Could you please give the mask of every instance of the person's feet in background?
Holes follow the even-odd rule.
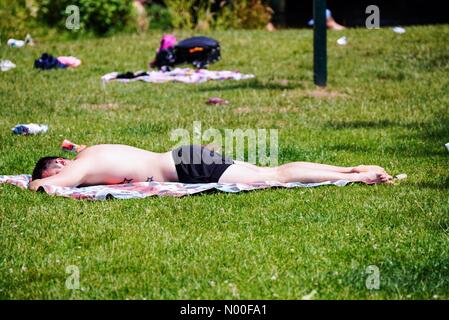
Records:
[[[341,30],[347,29],[344,26],[339,24],[334,20],[332,16],[331,16],[327,18],[326,23],[328,29],[340,31]]]
[[[266,30],[271,32],[276,30],[276,29],[272,22],[269,22],[266,26],[265,28]]]
[[[340,30],[344,30],[346,28],[342,25],[341,25],[335,21],[330,10],[328,9],[326,9],[326,25],[328,29],[340,31]],[[308,23],[309,26],[313,26],[314,25],[314,21],[312,18]]]

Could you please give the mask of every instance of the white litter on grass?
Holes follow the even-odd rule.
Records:
[[[16,65],[12,62],[9,60],[0,60],[0,70],[3,72],[7,71],[16,67]]]
[[[35,44],[34,40],[31,36],[30,34],[27,34],[24,41],[25,41],[26,44],[30,46],[34,46]]]
[[[445,145],[449,152],[449,143],[446,143]]]
[[[26,46],[24,45],[34,46],[35,44],[34,40],[33,39],[30,34],[27,34],[24,40],[12,39],[14,38],[12,38],[7,41],[7,45],[11,47],[12,48],[20,48]]]
[[[7,41],[7,45],[13,48],[20,48],[24,46],[25,45],[25,41],[24,40],[10,39]]]
[[[317,292],[316,290],[312,290],[309,294],[304,295],[302,298],[302,300],[312,300],[316,294]]]
[[[403,28],[398,26],[396,27],[394,27],[393,30],[395,33],[402,34],[406,32],[407,31]]]
[[[48,125],[47,125],[31,123],[29,124],[19,124],[15,126],[12,130],[14,134],[25,135],[33,135],[41,133],[44,133],[48,131]]]
[[[402,180],[407,178],[407,174],[402,173],[404,174],[399,174],[394,177],[394,178],[398,180]]]
[[[344,36],[342,37],[337,40],[337,44],[343,46],[347,45],[347,38]]]

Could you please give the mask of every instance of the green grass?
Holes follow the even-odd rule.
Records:
[[[312,34],[310,30],[214,32],[209,35],[221,40],[223,59],[211,69],[234,69],[258,75],[255,80],[236,82],[211,82],[199,85],[134,83],[101,85],[100,77],[107,72],[145,69],[158,44],[160,34],[121,35],[110,38],[44,42],[35,47],[13,50],[1,45],[0,56],[18,64],[16,69],[0,74],[0,174],[30,173],[39,156],[61,153],[58,146],[65,137],[80,144],[123,143],[161,152],[174,146],[168,133],[177,127],[191,130],[193,121],[201,121],[203,128],[271,128],[279,130],[279,163],[300,160],[346,165],[361,164],[379,164],[394,174],[407,173],[408,179],[395,186],[371,186],[325,187],[312,189],[268,190],[237,194],[207,194],[176,199],[168,197],[126,201],[86,202],[37,194],[6,185],[0,186],[0,298],[7,299],[223,299],[299,299],[315,290],[315,299],[369,298],[418,299],[449,298],[449,198],[448,153],[444,146],[449,140],[449,26],[409,27],[406,34],[398,35],[389,29],[375,30],[355,29],[329,35],[329,94],[318,95],[312,83]],[[46,51],[56,55],[75,55],[84,61],[77,70],[41,72],[32,69],[33,60]],[[12,135],[9,128],[24,122],[49,123],[50,129],[46,135],[25,137]],[[81,290],[68,290],[65,286],[67,265],[79,266]],[[368,265],[377,265],[380,271],[380,290],[368,290],[365,286]],[[209,106],[204,103],[212,95],[231,100],[229,106]],[[348,37],[349,45],[340,48],[335,40],[344,34]]]

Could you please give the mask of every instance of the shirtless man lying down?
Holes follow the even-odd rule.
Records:
[[[222,183],[249,183],[266,181],[291,182],[301,182],[305,183],[342,180],[372,184],[388,182],[392,178],[382,167],[361,165],[353,167],[341,167],[329,165],[305,162],[294,162],[275,167],[261,167],[241,161],[234,161],[202,146],[194,145],[183,146],[165,153],[156,153],[125,145],[103,144],[89,147],[79,153],[74,160],[58,157],[44,157],[38,161],[32,175],[32,181],[29,188],[35,190],[44,185],[52,185],[64,187],[70,187],[152,181],[164,182],[205,183],[217,182]]]

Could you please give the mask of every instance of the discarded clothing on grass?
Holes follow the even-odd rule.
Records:
[[[130,72],[122,73],[117,75],[116,78],[117,79],[135,79],[144,76],[148,76],[148,73],[143,71],[138,71],[140,72],[134,72],[136,73]]]
[[[14,134],[23,135],[34,135],[47,132],[48,130],[48,125],[31,123],[29,124],[19,124],[15,126],[15,127],[11,129]]]
[[[188,68],[175,68],[174,70],[166,72],[158,71],[143,72],[141,71],[134,73],[130,72],[124,73],[113,72],[105,75],[101,78],[104,82],[108,82],[114,80],[122,82],[129,82],[138,80],[151,83],[179,82],[186,83],[200,83],[212,80],[241,80],[254,78],[255,76],[251,74],[245,74],[235,71],[215,71],[204,69],[200,69],[196,70]]]
[[[43,53],[40,58],[36,59],[34,63],[34,67],[40,69],[44,70],[57,69],[64,69],[68,66],[62,63],[58,60],[58,59],[47,53]]]
[[[328,185],[343,186],[347,185],[349,181],[342,180],[334,182],[310,183],[303,183],[297,182],[289,183],[267,182],[248,184],[222,183],[187,184],[172,182],[146,182],[111,185],[102,185],[86,187],[73,188],[67,187],[45,186],[43,188],[48,195],[60,196],[80,200],[134,199],[155,196],[170,196],[179,197],[217,190],[222,192],[235,193],[254,190],[272,188],[287,188],[310,187],[324,186]],[[30,181],[31,176],[26,174],[20,175],[0,175],[0,184],[9,184],[17,186],[23,189],[27,189]]]
[[[71,56],[61,56],[57,57],[57,59],[59,62],[67,66],[68,67],[74,68],[78,67],[81,64],[81,60],[75,57]]]
[[[39,59],[35,60],[34,67],[37,68],[45,70],[53,69],[58,68],[65,68],[69,67],[74,68],[78,67],[81,63],[81,60],[75,57],[71,56],[61,56],[56,58],[51,55],[47,53],[43,53]]]

